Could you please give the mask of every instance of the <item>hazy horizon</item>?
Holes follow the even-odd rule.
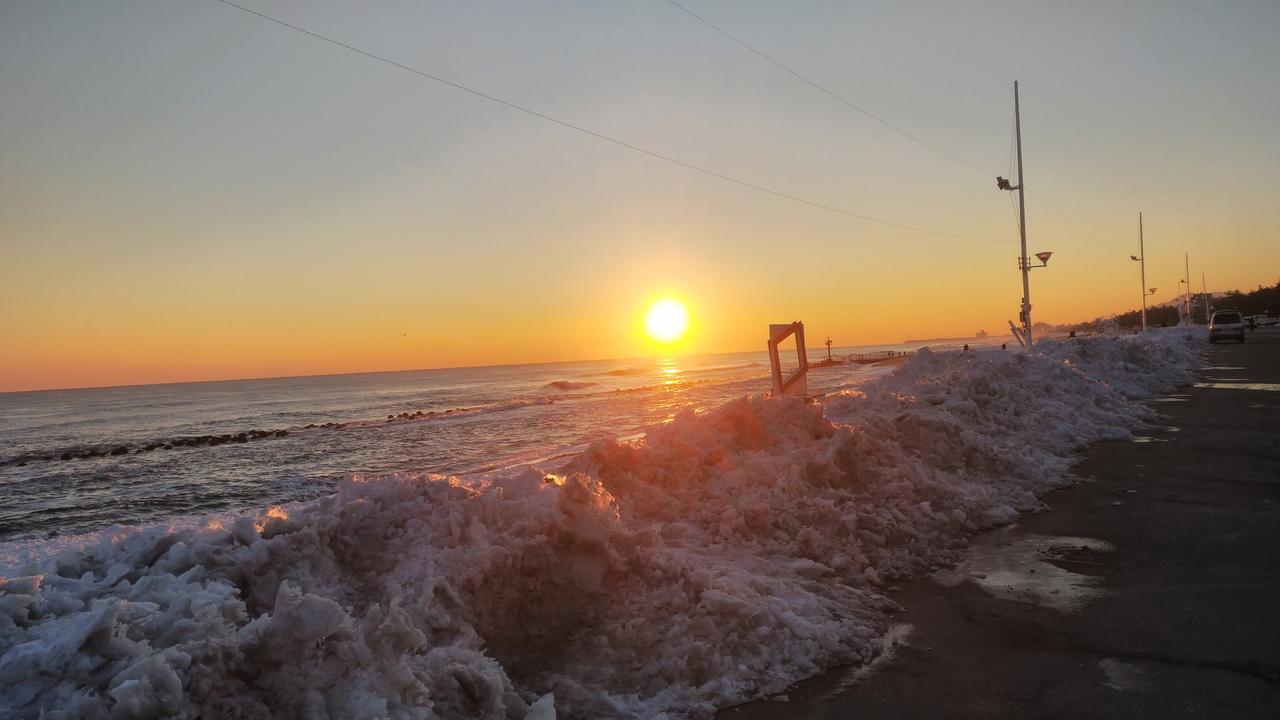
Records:
[[[157,382],[132,383],[112,385],[40,387],[12,390],[0,390],[0,394],[14,394],[32,392],[53,392],[128,388],[188,384],[282,380],[347,376],[480,369],[494,369],[508,367],[534,367],[546,365],[649,361],[677,361],[683,358],[701,358],[725,355],[738,355],[751,353],[766,354],[768,349],[762,348],[703,352],[694,353],[690,352],[622,357],[589,357],[527,362],[379,369],[357,369],[349,371],[267,376],[191,378]],[[859,344],[832,344],[832,350],[841,350],[945,341],[972,339],[980,337],[974,334],[954,337],[915,338],[894,342]],[[818,347],[806,346],[809,357],[826,353],[826,345],[820,343]]]

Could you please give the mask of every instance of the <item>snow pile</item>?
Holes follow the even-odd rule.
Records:
[[[1044,339],[1036,343],[1036,353],[1063,362],[1089,376],[1104,381],[1131,398],[1143,398],[1196,382],[1200,361],[1196,348],[1202,347],[1207,335],[1204,328],[1179,327],[1150,331],[1144,335],[1104,336],[1063,340]]]
[[[968,534],[1040,506],[1039,493],[1064,484],[1073,452],[1094,439],[1123,437],[1151,415],[1132,399],[1175,388],[1198,363],[1189,334],[1161,333],[1148,340],[1098,338],[1037,346],[1037,356],[995,351],[921,353],[892,375],[816,406],[794,399],[744,398],[701,416],[685,412],[636,443],[598,442],[551,475],[532,469],[476,480],[405,474],[344,480],[335,496],[294,508],[181,530],[113,530],[92,546],[73,550],[0,581],[0,712],[7,717],[298,717],[501,718],[707,717],[718,707],[780,690],[837,663],[873,661],[895,606],[878,589],[949,560]]]

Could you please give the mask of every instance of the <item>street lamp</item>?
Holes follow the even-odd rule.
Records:
[[[1190,312],[1189,291],[1190,286],[1186,279],[1179,279],[1179,293],[1182,297],[1179,303],[1179,312],[1181,323],[1191,324]],[[1183,284],[1188,287],[1184,293],[1182,288]]]
[[[1140,290],[1142,294],[1141,311],[1141,328],[1144,334],[1147,330],[1146,303],[1147,295],[1154,294],[1154,289],[1150,289],[1149,293],[1147,291],[1145,279],[1145,255],[1142,214],[1140,211],[1139,215],[1140,237],[1140,252],[1139,256],[1130,255],[1131,260],[1140,263]]]
[[[1049,260],[1053,253],[1052,251],[1047,251],[1045,252],[1040,252],[1035,254],[1035,257],[1040,260],[1041,264],[1035,265],[1027,264],[1025,269],[1029,270],[1042,267],[1046,267]],[[1022,258],[1019,258],[1019,266],[1021,270],[1023,266],[1023,262]]]
[[[1130,255],[1130,260],[1140,263],[1141,301],[1141,328],[1144,333],[1147,331],[1147,322],[1146,313],[1147,305],[1146,301],[1148,295],[1154,295],[1154,288],[1145,288],[1145,257]]]

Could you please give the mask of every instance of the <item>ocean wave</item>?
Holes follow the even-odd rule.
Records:
[[[708,374],[740,369],[764,367],[766,363],[760,362],[747,362],[738,364],[700,368],[695,367],[685,370],[681,370],[680,374]]]
[[[387,415],[385,419],[372,419],[315,423],[276,429],[255,429],[231,433],[173,436],[140,441],[102,443],[58,448],[53,450],[26,452],[0,459],[0,465],[24,466],[34,463],[48,463],[116,457],[170,450],[240,444],[261,440],[276,439],[303,432],[383,427],[394,424],[436,421],[515,410],[532,406],[549,405],[560,400],[550,397],[534,397],[495,402],[490,404],[441,410],[405,412]]]
[[[704,367],[695,367],[686,369],[676,368],[679,374],[705,374],[745,368],[762,367],[766,363],[755,361],[750,361],[742,363],[728,365]],[[620,377],[662,373],[662,368],[655,365],[614,369],[588,375],[588,377],[609,376]]]
[[[0,710],[12,717],[202,716],[291,717],[588,718],[710,717],[717,708],[782,691],[793,682],[838,664],[871,662],[883,649],[896,607],[883,588],[951,559],[967,535],[1041,507],[1040,494],[1069,483],[1068,470],[1083,444],[1126,435],[1155,416],[1139,399],[1183,385],[1200,365],[1190,333],[1171,330],[1139,340],[1104,338],[1036,345],[1037,353],[922,351],[892,374],[815,405],[796,398],[741,398],[705,414],[684,412],[635,441],[600,440],[548,472],[528,467],[473,479],[408,473],[347,477],[330,498],[185,529],[111,530],[94,542],[29,565],[0,583]]]
[[[469,407],[458,407],[446,410],[405,412],[388,415],[385,420],[374,420],[354,421],[338,424],[340,428],[358,428],[381,427],[391,424],[403,423],[426,422],[512,411],[533,406],[550,405],[562,400],[552,397],[535,397],[531,398],[522,398]]]
[[[590,387],[598,386],[599,382],[581,381],[557,380],[546,384],[544,387],[549,388],[566,391],[578,390]]]
[[[608,376],[621,377],[633,375],[637,375],[650,373],[654,371],[653,366],[634,366],[636,367],[620,368],[591,374],[588,376]]]

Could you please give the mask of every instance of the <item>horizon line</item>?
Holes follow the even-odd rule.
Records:
[[[14,390],[0,390],[0,395],[47,392],[62,392],[167,386],[176,385],[277,380],[436,371],[460,370],[598,362],[613,362],[667,359],[677,357],[697,357],[755,352],[768,353],[766,348],[695,353],[680,353],[665,355],[649,355],[622,357],[588,358],[528,362],[482,363],[465,365],[334,372],[307,373],[292,375],[272,375],[150,382],[97,385],[35,388]],[[974,335],[941,338],[907,339],[896,342],[888,342],[842,345],[832,346],[839,349],[912,344],[922,342],[974,339],[981,336]]]

